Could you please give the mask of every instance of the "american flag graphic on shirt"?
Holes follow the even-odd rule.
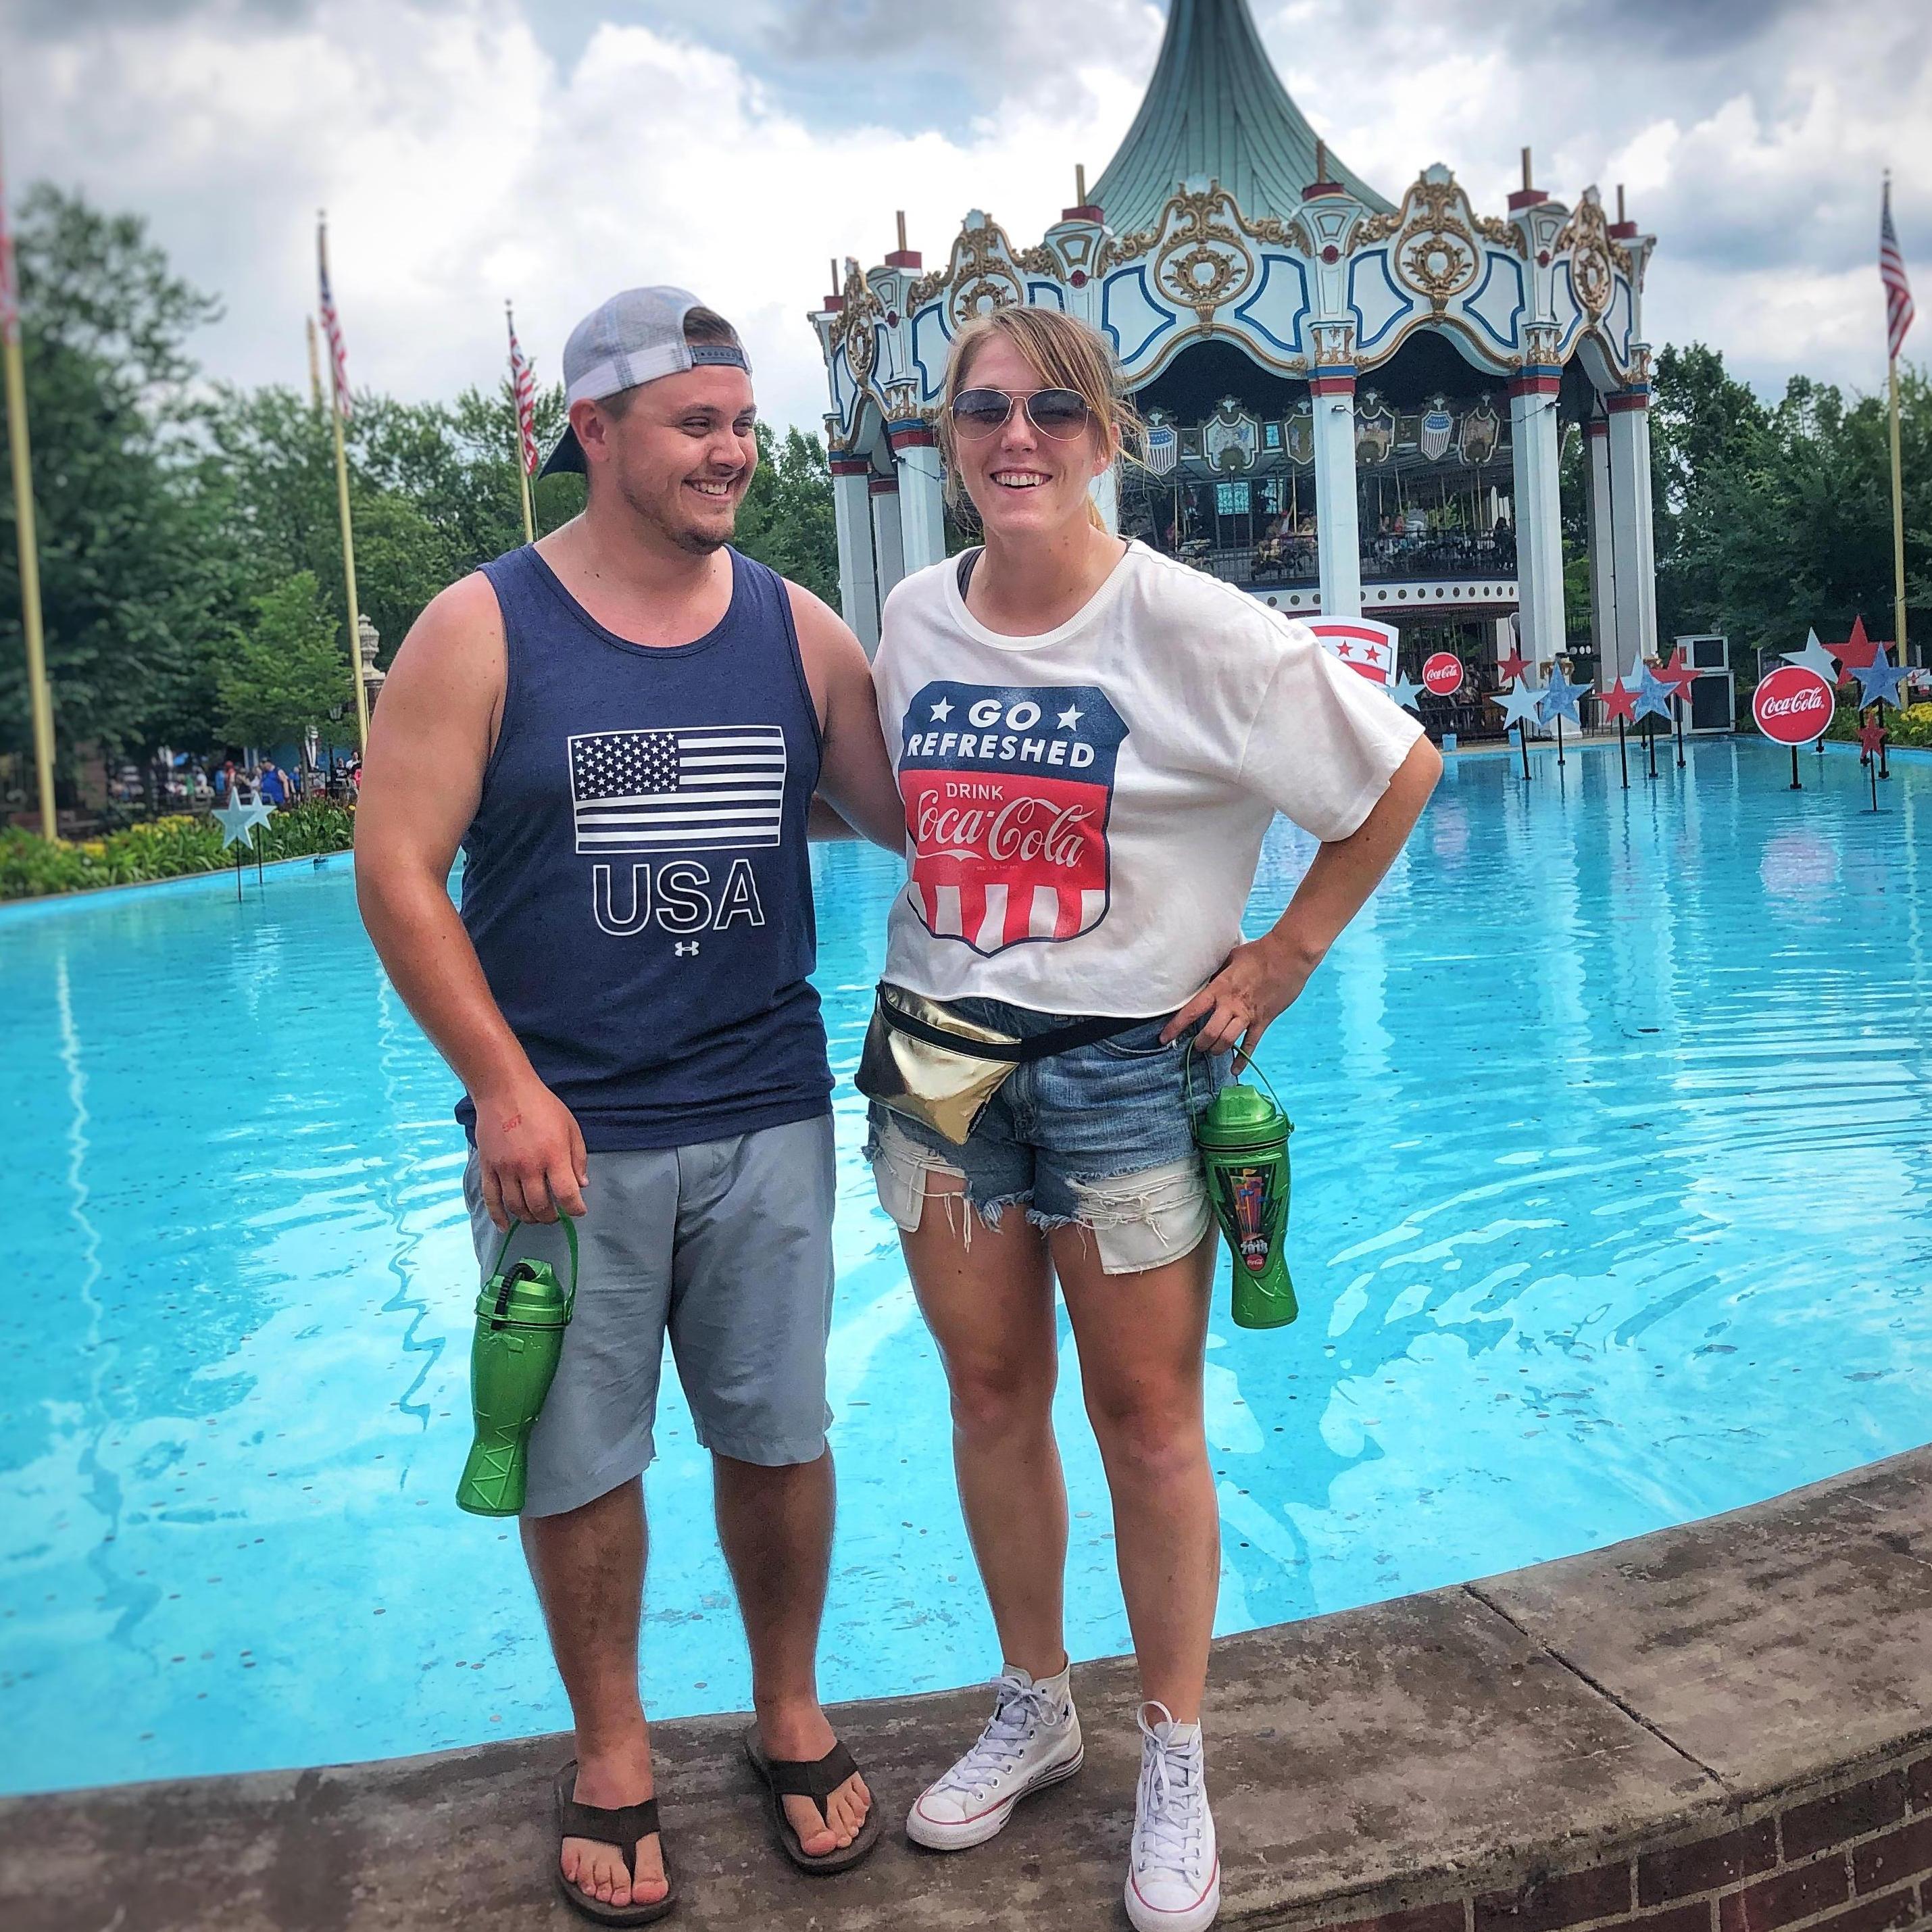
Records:
[[[781,842],[787,752],[783,729],[777,725],[728,725],[576,734],[568,740],[576,846],[578,854],[654,853],[778,846]]]

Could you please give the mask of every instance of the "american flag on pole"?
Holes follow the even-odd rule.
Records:
[[[787,760],[784,731],[777,725],[732,725],[704,728],[627,730],[570,736],[568,741],[576,844],[579,854],[650,853],[772,846],[780,844]]]
[[[1915,314],[1915,309],[1892,214],[1890,202],[1890,183],[1888,177],[1884,188],[1879,261],[1880,272],[1886,298],[1888,358],[1895,362]]]
[[[12,342],[18,338],[20,321],[13,244],[7,208],[4,178],[0,177],[0,339]]]
[[[523,463],[526,473],[535,476],[540,464],[534,425],[534,380],[532,368],[521,351],[515,332],[509,304],[506,301],[506,308],[508,335],[511,374]]]
[[[326,221],[319,220],[317,238],[320,318],[328,347],[334,403],[339,413],[346,421],[352,412],[346,368],[346,351],[340,320],[333,299],[328,267]]]

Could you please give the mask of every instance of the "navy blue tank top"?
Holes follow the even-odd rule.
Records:
[[[816,961],[806,818],[820,770],[820,732],[782,579],[732,550],[732,601],[714,630],[684,646],[654,649],[627,641],[597,623],[527,546],[484,566],[505,621],[508,678],[499,740],[485,770],[480,806],[464,840],[460,914],[496,1002],[542,1080],[574,1113],[592,1151],[658,1148],[716,1139],[828,1112],[831,1082],[818,994],[807,978]],[[474,1134],[475,1108],[466,1096],[457,1116]]]

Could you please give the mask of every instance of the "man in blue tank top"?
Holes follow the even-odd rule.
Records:
[[[556,1783],[559,1883],[572,1904],[606,1922],[642,1924],[674,1898],[659,1838],[638,1649],[645,1541],[642,1496],[665,1336],[713,1466],[718,1520],[752,1652],[757,1720],[746,1747],[766,1782],[780,1845],[807,1870],[840,1870],[870,1850],[880,1825],[864,1781],[818,1704],[814,1657],[833,1519],[824,1364],[832,1292],[830,1078],[817,996],[807,824],[815,794],[861,832],[900,850],[901,811],[860,646],[824,603],[728,547],[756,457],[750,367],[732,328],[682,291],[658,287],[614,296],[574,331],[563,357],[571,427],[548,466],[586,472],[584,514],[442,592],[424,610],[398,655],[370,734],[359,806],[356,868],[364,920],[392,980],[465,1086],[459,1113],[472,1142],[465,1186],[480,1259],[518,1222],[517,1250],[568,1266],[557,1213],[578,1221],[583,1276],[554,1384],[532,1436],[523,1540],[574,1719],[577,1755]],[[459,844],[466,856],[459,915],[446,886]]]

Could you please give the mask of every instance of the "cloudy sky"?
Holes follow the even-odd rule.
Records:
[[[646,280],[683,283],[736,319],[750,340],[766,414],[815,426],[824,404],[816,344],[802,317],[824,292],[832,255],[876,261],[890,246],[896,207],[932,264],[976,205],[1030,242],[1071,198],[1076,161],[1096,176],[1130,121],[1158,47],[1166,0],[6,0],[0,8],[0,108],[11,184],[46,176],[144,214],[181,269],[226,304],[196,347],[209,373],[238,381],[306,381],[302,317],[313,299],[312,214],[326,204],[353,380],[409,396],[446,395],[500,371],[505,296],[546,379],[572,322],[608,291]],[[1762,388],[1798,368],[1859,388],[1882,381],[1882,304],[1874,265],[1880,173],[1892,168],[1899,229],[1928,313],[1909,348],[1932,360],[1932,4],[1895,0],[1551,0],[1526,14],[1473,0],[1374,10],[1344,0],[1252,0],[1262,34],[1292,92],[1339,156],[1392,196],[1428,162],[1447,161],[1484,207],[1501,213],[1524,142],[1534,148],[1538,184],[1569,201],[1587,184],[1627,184],[1632,214],[1661,237],[1646,304],[1653,341],[1708,340]]]

